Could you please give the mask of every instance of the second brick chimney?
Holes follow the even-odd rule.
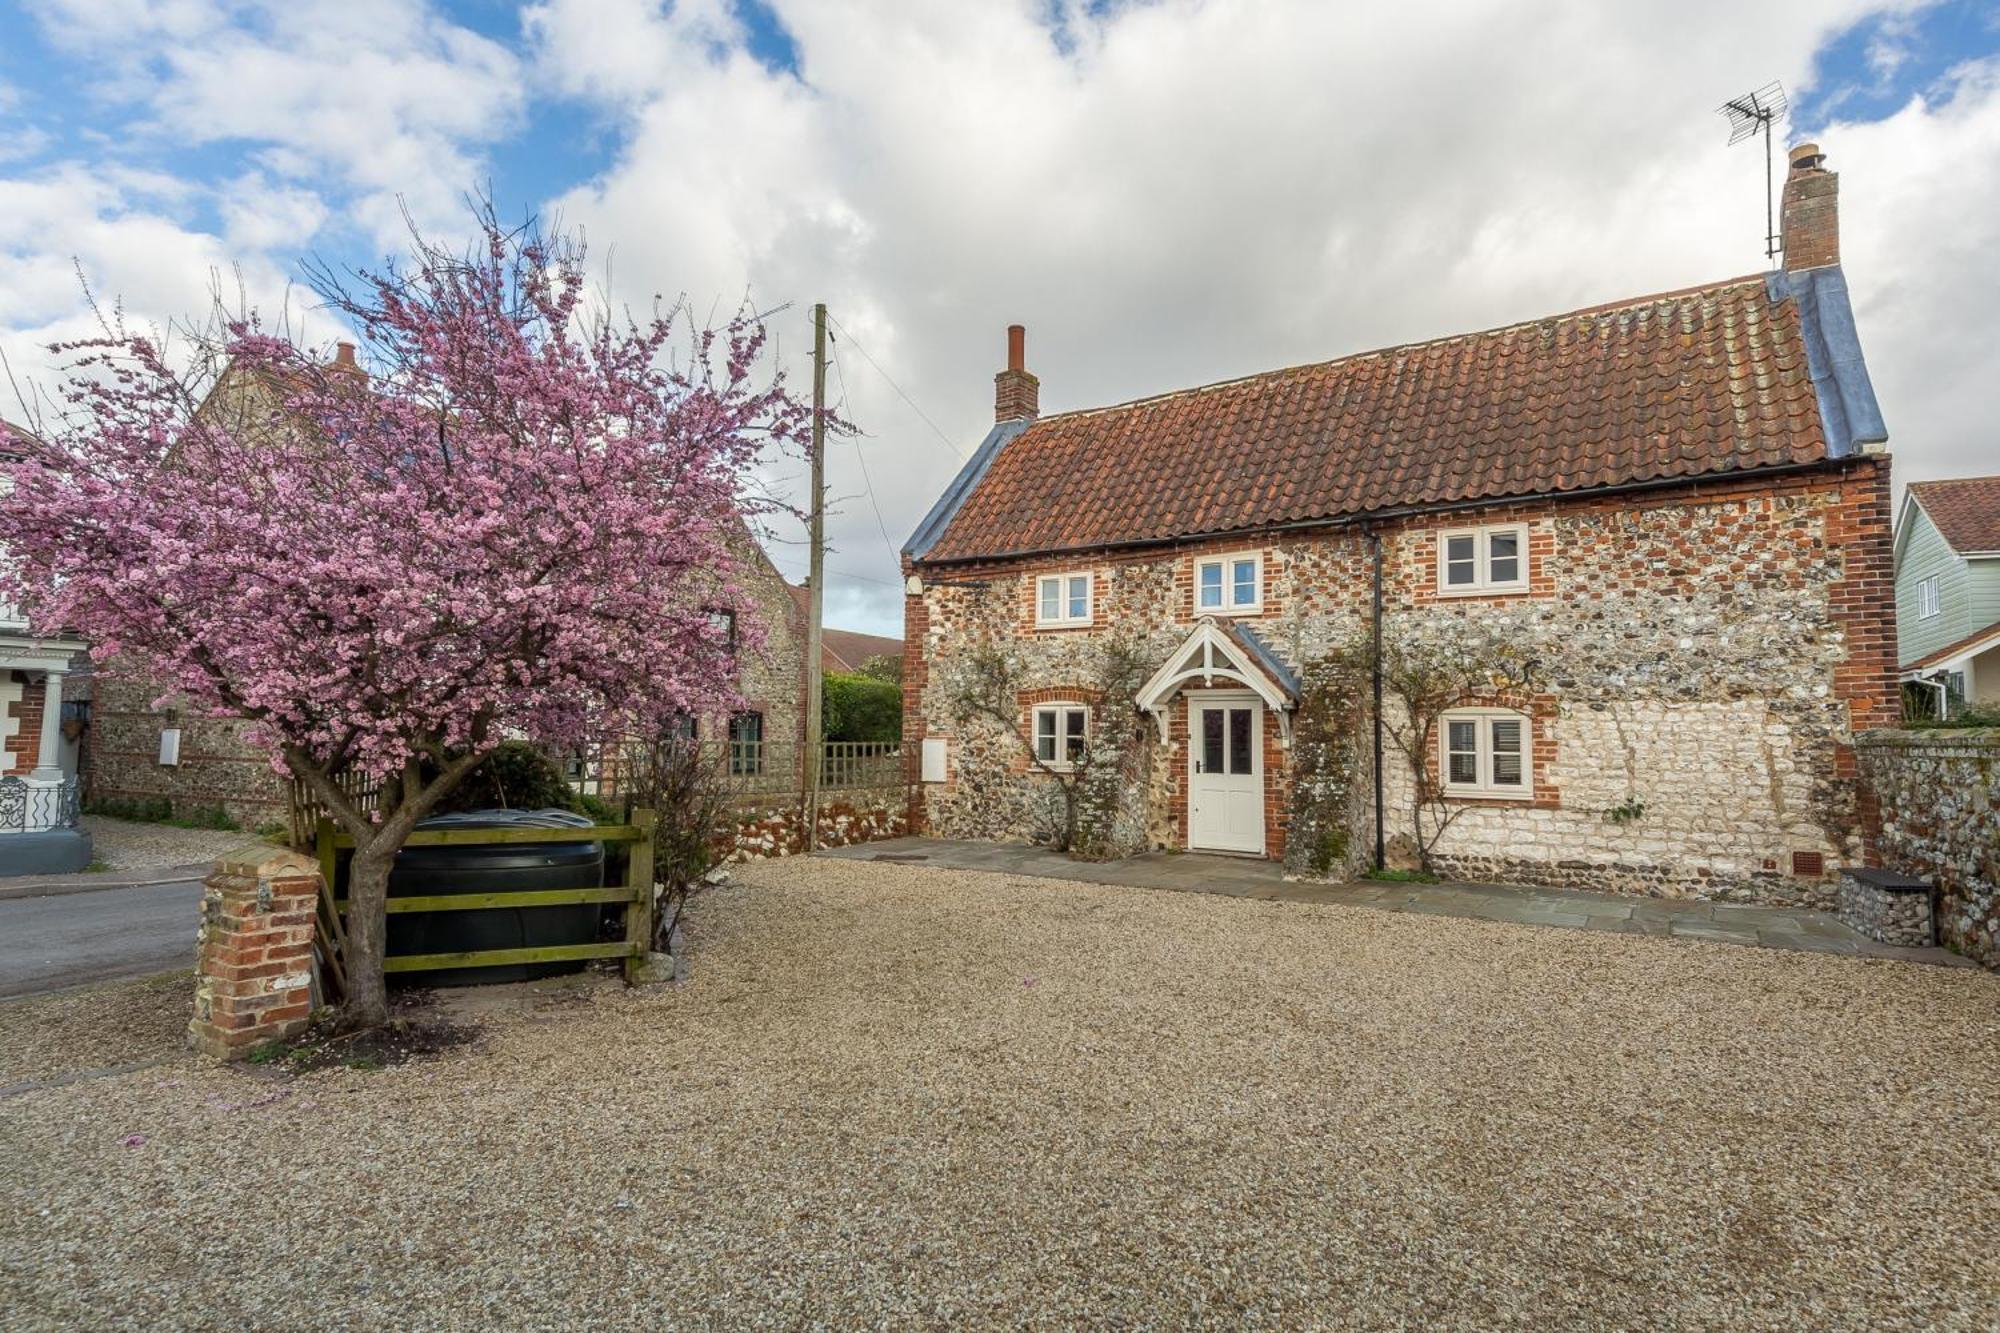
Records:
[[[1802,143],[1789,150],[1790,168],[1783,187],[1781,207],[1781,235],[1784,267],[1791,272],[1839,264],[1839,240],[1837,206],[1838,175],[1825,169],[1825,157],[1816,143]]]
[[[1039,414],[1039,379],[1025,370],[1025,327],[1017,324],[1008,326],[1008,368],[995,375],[996,393],[996,422],[1033,420]]]

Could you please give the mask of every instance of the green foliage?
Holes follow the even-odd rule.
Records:
[[[182,828],[233,831],[242,828],[221,804],[196,804],[178,805],[168,797],[144,797],[140,798],[109,798],[90,802],[85,806],[86,813],[139,822],[155,823]]]
[[[824,739],[832,741],[861,742],[900,742],[902,727],[902,697],[900,685],[863,674],[830,673],[824,677],[822,722]]]
[[[1933,717],[1910,717],[1905,724],[1908,729],[1916,730],[1991,728],[2000,726],[2000,705],[1986,704],[1961,705],[1947,720]]]
[[[621,755],[620,768],[625,777],[627,797],[633,807],[653,810],[656,817],[653,857],[654,882],[658,891],[653,948],[666,953],[687,895],[709,870],[717,865],[736,840],[728,828],[733,815],[739,826],[755,819],[750,812],[732,810],[731,792],[721,763],[698,744],[684,740],[662,739],[628,744]]]
[[[542,749],[525,741],[504,741],[438,804],[435,813],[442,813],[497,808],[522,810],[549,809],[578,810],[578,802],[557,762]]]
[[[586,793],[577,793],[575,800],[577,810],[597,824],[604,825],[623,823],[622,815],[609,804],[597,796]]]
[[[274,1040],[260,1044],[249,1051],[244,1058],[247,1063],[260,1065],[274,1063],[284,1059],[290,1054],[291,1048],[285,1041]]]
[[[1604,818],[1609,822],[1622,825],[1634,823],[1643,817],[1646,808],[1643,801],[1636,798],[1629,798],[1619,804],[1604,811]]]
[[[1365,662],[1357,677],[1355,663],[1338,653],[1307,664],[1301,675],[1301,698],[1293,723],[1294,780],[1292,784],[1288,862],[1292,869],[1323,877],[1351,873],[1352,825],[1360,813],[1361,786],[1367,779]]]

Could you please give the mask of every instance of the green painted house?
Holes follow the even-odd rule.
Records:
[[[1932,699],[1949,712],[1969,702],[2000,705],[2000,476],[1912,483],[1907,487],[1896,530],[1895,555],[1899,663],[1920,708]]]

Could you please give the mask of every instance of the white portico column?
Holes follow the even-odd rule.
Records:
[[[62,688],[65,672],[50,669],[45,676],[45,692],[42,711],[37,765],[28,777],[31,782],[59,784],[64,777],[61,759],[61,734]]]

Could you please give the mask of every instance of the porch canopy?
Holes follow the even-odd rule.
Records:
[[[1278,716],[1284,745],[1290,746],[1293,713],[1299,701],[1300,686],[1296,675],[1247,624],[1204,617],[1135,696],[1135,705],[1153,715],[1163,743],[1169,736],[1169,704],[1185,688],[1247,688],[1253,692]]]

